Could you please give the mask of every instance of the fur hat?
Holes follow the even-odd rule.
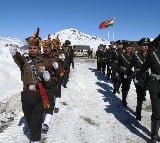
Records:
[[[48,38],[47,40],[43,40],[42,43],[42,47],[48,47],[52,48],[52,43],[51,38],[49,33]]]
[[[32,34],[32,36],[25,39],[29,47],[30,46],[36,46],[40,47],[41,39],[41,37],[39,37],[39,29],[40,31],[39,27],[38,27],[36,32]]]
[[[57,35],[56,38],[52,39],[53,48],[55,46],[60,46],[61,44],[60,40],[59,39],[59,35]]]

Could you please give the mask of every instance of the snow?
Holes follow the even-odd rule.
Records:
[[[150,135],[150,119],[151,113],[150,108],[150,101],[148,91],[147,92],[147,100],[144,102],[142,114],[143,116],[141,123],[135,119],[134,113],[136,105],[136,97],[135,88],[132,82],[131,87],[128,97],[127,96],[128,107],[124,109],[121,105],[121,94],[112,95],[112,86],[111,81],[106,80],[106,76],[96,70],[96,61],[93,59],[75,59],[75,69],[71,69],[69,81],[66,88],[62,88],[62,97],[60,100],[60,112],[53,115],[51,121],[50,128],[47,134],[42,134],[42,142],[49,143],[145,143],[149,141]],[[7,100],[6,104],[0,104],[1,111],[0,118],[2,125],[2,117],[4,122],[6,119],[8,121],[10,117],[14,118],[7,128],[0,132],[0,143],[8,142],[9,143],[28,143],[29,140],[25,132],[26,130],[23,115],[21,108],[20,96],[20,92],[22,89],[22,83],[20,79],[20,72],[18,67],[13,61],[12,57],[9,53],[9,46],[5,47],[5,43],[0,41],[1,45],[0,50],[0,88],[1,92],[0,101],[4,103],[4,99]],[[5,38],[6,43],[15,41],[14,40]],[[19,40],[17,45],[24,45]]]

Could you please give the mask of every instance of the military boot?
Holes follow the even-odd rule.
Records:
[[[159,121],[153,120],[151,122],[151,143],[156,143],[156,141],[159,141],[160,137],[158,136],[159,124],[160,124]]]
[[[136,119],[140,121],[141,121],[141,117],[142,105],[142,101],[137,101],[136,112]]]

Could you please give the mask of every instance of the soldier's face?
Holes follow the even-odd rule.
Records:
[[[43,52],[46,54],[50,54],[51,50],[51,48],[50,47],[44,46],[43,48]]]
[[[141,48],[142,52],[147,52],[148,50],[148,45],[142,45]]]
[[[37,46],[31,46],[28,48],[29,54],[33,57],[34,57],[38,55],[40,51],[40,48]]]

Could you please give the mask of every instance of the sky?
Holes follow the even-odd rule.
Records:
[[[149,142],[150,136],[150,129],[151,113],[149,109],[150,104],[150,100],[148,92],[147,93],[146,100],[143,105],[142,115],[143,117],[140,123],[135,118],[134,112],[136,108],[136,96],[134,84],[132,83],[127,99],[128,105],[127,109],[121,106],[121,94],[112,94],[113,88],[111,82],[106,79],[106,76],[96,70],[96,63],[94,59],[74,59],[75,63],[75,68],[70,70],[69,80],[67,84],[67,88],[62,88],[62,95],[59,106],[60,111],[58,113],[54,113],[49,126],[49,130],[47,134],[42,133],[42,142],[49,143],[145,143]],[[8,41],[4,38],[6,40],[0,42],[0,89],[1,93],[0,100],[0,129],[9,120],[14,119],[10,126],[0,133],[0,143],[29,143],[29,139],[28,136],[29,132],[26,126],[22,110],[20,97],[20,93],[22,89],[22,83],[20,80],[20,72],[18,66],[14,62],[9,52],[10,46],[3,46],[7,43],[4,42],[13,43],[19,45],[23,44],[19,41],[14,40],[10,38]]]
[[[70,28],[74,28],[84,33],[106,39],[110,41],[113,40],[125,39],[126,40],[138,40],[144,37],[154,38],[159,35],[160,29],[160,15],[158,11],[159,10],[160,2],[159,0],[96,0],[41,0],[37,1],[29,0],[1,0],[0,11],[0,36],[8,36],[16,38],[23,40],[27,37],[32,35],[33,32],[35,32],[37,27],[40,27],[40,34],[41,38],[46,38],[49,33],[53,34],[59,31]],[[115,22],[113,27],[109,27],[104,29],[99,29],[99,24],[103,21],[112,18],[115,17]]]

